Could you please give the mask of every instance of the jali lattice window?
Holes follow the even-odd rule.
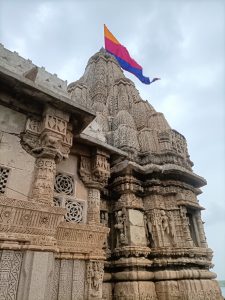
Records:
[[[54,205],[58,207],[61,207],[66,208],[67,211],[64,217],[67,222],[84,223],[86,218],[86,210],[85,201],[76,199],[74,193],[75,195],[75,187],[74,178],[71,176],[66,174],[60,173],[58,173],[55,178],[54,190],[55,192],[54,201]]]
[[[0,193],[3,194],[5,193],[5,189],[7,184],[9,173],[9,169],[2,167],[0,167]]]
[[[67,195],[73,195],[74,193],[74,180],[72,176],[66,174],[58,173],[55,178],[55,182],[54,187],[55,192],[59,193],[63,193]]]

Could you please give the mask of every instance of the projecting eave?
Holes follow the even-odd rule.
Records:
[[[163,179],[172,179],[182,181],[191,185],[196,188],[200,188],[206,185],[207,184],[206,180],[202,177],[188,170],[183,167],[173,164],[158,165],[154,164],[150,164],[143,166],[140,165],[134,162],[128,161],[129,160],[124,160],[124,161],[118,164],[111,169],[112,174],[118,174],[123,173],[128,170],[131,172],[133,171],[137,173],[145,175],[156,174]]]
[[[95,117],[95,114],[88,109],[81,106],[70,99],[69,95],[65,94],[61,94],[47,88],[47,87],[37,83],[36,82],[26,78],[22,75],[17,74],[1,66],[0,67],[0,76],[1,94],[0,103],[10,107],[26,114],[38,114],[38,110],[42,108],[46,105],[50,105],[62,111],[70,113],[72,122],[74,123],[75,131],[77,133],[79,133],[88,126]]]
[[[81,143],[97,147],[107,151],[107,152],[111,154],[115,154],[116,156],[121,157],[123,158],[128,156],[129,155],[125,152],[119,149],[104,142],[95,138],[84,133],[82,133],[76,137],[76,141],[81,142]]]

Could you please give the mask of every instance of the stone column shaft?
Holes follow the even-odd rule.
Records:
[[[100,222],[100,191],[96,188],[89,188],[88,191],[88,202],[87,217],[87,221],[88,223],[92,223],[99,224]]]
[[[56,164],[54,159],[48,158],[37,158],[35,164],[35,170],[33,186],[32,191],[32,200],[49,205],[53,205],[54,183],[55,174],[56,170]]]

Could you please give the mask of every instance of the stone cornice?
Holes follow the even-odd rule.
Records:
[[[183,167],[173,164],[158,165],[154,164],[150,164],[143,166],[140,165],[134,162],[128,160],[124,160],[111,168],[111,174],[114,175],[119,176],[119,174],[123,174],[130,173],[134,171],[140,174],[147,175],[154,173],[154,174],[158,174],[162,177],[166,176],[169,179],[175,179],[175,180],[179,178],[180,181],[183,181],[191,185],[195,188],[199,188],[203,186],[207,183],[205,179],[202,177],[190,171]]]

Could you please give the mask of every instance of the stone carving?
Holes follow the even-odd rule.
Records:
[[[65,136],[66,134],[67,126],[67,122],[64,120],[52,115],[48,114],[46,114],[44,121],[44,125],[43,123],[44,128],[48,129],[55,132]]]
[[[50,159],[44,158],[39,158],[36,160],[35,167],[35,173],[31,198],[36,201],[42,203],[49,205],[53,205],[53,197],[54,191],[53,189],[54,185],[54,181],[56,168],[55,161]]]
[[[169,230],[172,240],[173,245],[176,246],[177,242],[177,236],[176,231],[175,220],[173,214],[173,212],[172,211],[168,211],[167,213],[169,224]]]
[[[78,260],[74,260],[73,265],[73,276],[72,281],[73,279],[72,286],[72,300],[82,300],[84,299],[84,295],[85,277],[85,272],[86,270],[85,261]]]
[[[146,233],[146,238],[147,236],[148,243],[150,247],[154,247],[154,240],[152,232],[153,231],[151,222],[150,221],[146,215],[144,217],[144,221]]]
[[[23,254],[22,256],[22,252],[18,251],[7,250],[3,250],[0,259],[0,299],[3,299],[16,300],[16,296],[19,279],[21,265]]]
[[[107,228],[108,226],[108,212],[106,211],[100,211],[100,223],[106,226]]]
[[[90,188],[89,188],[88,193],[88,212],[87,217],[88,223],[99,223],[100,221],[100,192],[98,189]]]
[[[108,228],[109,226],[109,219],[108,212],[106,211],[101,210],[100,213],[100,223],[104,225],[104,226]],[[111,255],[110,254],[109,243],[108,236],[107,239],[105,241],[103,248],[106,252],[107,256]]]
[[[116,224],[114,226],[117,232],[117,240],[116,247],[120,247],[128,244],[127,227],[127,218],[126,211],[127,210],[123,209],[116,212],[115,213]]]
[[[59,283],[58,294],[58,299],[71,299],[72,285],[73,264],[73,261],[68,259],[62,259],[60,265]]]
[[[180,214],[182,221],[183,230],[184,234],[184,237],[187,243],[187,245],[193,246],[193,241],[191,237],[190,230],[190,225],[189,220],[187,216],[187,212],[186,207],[182,206],[180,206]]]
[[[59,259],[55,259],[54,264],[54,268],[53,275],[52,284],[50,288],[50,292],[51,296],[50,300],[58,300],[58,296],[59,282],[60,266],[60,261]]]
[[[69,222],[74,222],[79,223],[83,221],[84,214],[83,209],[84,211],[84,208],[81,203],[80,203],[76,201],[72,201],[68,199],[67,199],[65,203],[65,207],[67,210],[67,212],[65,216],[65,220]]]
[[[87,265],[87,274],[88,294],[88,299],[101,299],[102,295],[102,284],[104,272],[104,266],[103,262],[99,261],[89,261]]]
[[[33,247],[33,249],[37,248],[40,244],[44,247],[54,248],[56,244],[55,233],[56,235],[56,228],[63,219],[63,215],[65,214],[65,210],[61,208],[47,207],[43,204],[37,203],[31,201],[27,201],[17,200],[6,197],[0,196],[0,238],[4,240],[5,239],[8,241],[12,240],[13,241],[17,240],[21,241],[26,242],[27,247]],[[25,245],[21,244],[21,246],[15,245],[16,249],[21,248],[26,249]],[[14,247],[11,245],[11,249]]]
[[[4,194],[7,183],[8,178],[9,174],[9,170],[8,168],[0,167],[0,194]]]
[[[55,196],[53,200],[54,204],[54,206],[59,207],[65,208],[66,210],[66,212],[64,218],[66,222],[83,223],[87,222],[86,221],[86,201],[75,199],[77,198],[69,198],[62,196]]]
[[[149,213],[149,214],[146,218],[146,226],[147,236],[150,236],[150,240],[152,240],[155,247],[162,247],[174,245],[175,247],[177,240],[177,238],[173,214],[171,211],[166,212],[163,210],[158,210],[156,209]]]
[[[41,133],[42,125],[40,121],[36,119],[34,119],[28,118],[26,125],[26,131],[38,135]]]
[[[115,204],[115,209],[122,209],[123,207],[135,209],[143,209],[143,203],[141,198],[136,196],[135,194],[131,193],[125,193],[127,194],[122,194],[121,196]]]
[[[102,251],[109,229],[105,227],[100,225],[86,224],[78,223],[80,224],[63,222],[60,225],[57,230],[56,239],[57,237],[57,245],[60,252],[69,253],[79,253],[79,257],[85,258],[86,254],[92,255],[96,258],[101,259],[105,259],[105,254],[103,250]]]
[[[60,161],[64,157],[68,157],[69,150],[72,145],[72,137],[71,126],[68,126],[68,131],[67,129],[68,115],[62,113],[50,107],[47,107],[44,112],[44,117],[42,121],[28,118],[26,125],[26,131],[21,134],[21,144],[26,151],[37,158],[35,166],[35,170],[33,186],[31,197],[36,201],[50,205],[53,205],[53,187],[56,167],[56,163]],[[66,184],[65,177],[64,179],[64,185]],[[58,117],[58,115],[62,116],[63,118]],[[62,177],[61,179],[61,185],[62,183]]]
[[[104,154],[98,154],[94,155],[90,158],[82,156],[81,158],[80,169],[80,174],[83,181],[87,186],[91,186],[91,187],[95,186],[100,188],[101,189],[106,185],[109,177],[110,172],[109,165],[108,160],[107,162],[108,155]]]
[[[99,151],[90,158],[81,156],[80,170],[80,174],[81,178],[84,183],[88,188],[88,204],[87,219],[88,223],[100,223],[100,192],[107,183],[108,179],[110,173],[109,164],[107,160],[108,156],[107,154]]]
[[[65,193],[67,195],[73,195],[74,193],[74,180],[72,176],[66,174],[58,173],[55,177],[55,181],[54,188],[55,192],[60,193]]]

